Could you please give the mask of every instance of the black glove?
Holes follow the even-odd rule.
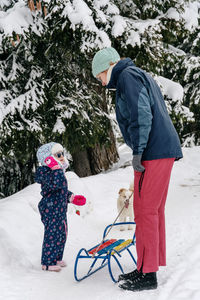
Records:
[[[141,161],[142,155],[134,155],[133,158],[132,162],[133,168],[135,171],[141,172],[145,171],[145,169],[143,165],[142,166]]]

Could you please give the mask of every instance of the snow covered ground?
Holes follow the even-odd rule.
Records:
[[[105,299],[113,300],[122,299],[142,299],[177,300],[181,299],[200,300],[200,219],[199,215],[200,209],[200,147],[184,148],[184,158],[180,161],[176,162],[173,169],[166,209],[167,247],[167,268],[161,268],[158,274],[159,286],[157,290],[133,293],[124,291],[111,281],[107,267],[101,270],[79,283],[75,281],[73,273],[75,259],[80,247],[90,248],[101,241],[104,228],[114,220],[117,215],[116,201],[119,188],[123,187],[127,188],[133,178],[133,171],[131,165],[120,169],[118,163],[111,171],[80,179],[72,172],[67,173],[68,180],[70,189],[77,194],[81,193],[87,196],[88,204],[81,211],[81,217],[76,214],[72,204],[69,209],[68,218],[69,233],[64,258],[69,265],[59,273],[45,272],[41,270],[40,261],[41,247],[43,235],[43,228],[37,208],[40,197],[40,186],[36,184],[31,185],[10,197],[0,200],[0,299],[13,300],[58,300],[74,299],[92,300]],[[127,147],[123,145],[120,149],[121,158],[120,165],[131,159],[131,154]],[[115,228],[110,232],[110,237],[128,238],[132,236],[132,231],[121,232]],[[133,267],[127,257],[124,257],[125,271],[131,271]],[[83,269],[88,270],[87,266],[83,266]]]

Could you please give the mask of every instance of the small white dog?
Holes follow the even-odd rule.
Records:
[[[134,221],[133,204],[133,183],[131,183],[129,189],[122,188],[120,189],[118,194],[119,194],[117,201],[117,205],[118,213],[122,210],[122,211],[119,217],[119,222],[125,222],[129,221],[132,222]],[[120,228],[121,231],[125,230],[126,226],[127,225],[121,225]],[[128,230],[132,230],[133,229],[133,225],[129,224],[128,225]],[[126,201],[128,202],[128,205],[125,206],[123,210],[122,209]]]

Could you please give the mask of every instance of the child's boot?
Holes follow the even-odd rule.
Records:
[[[66,267],[67,265],[65,261],[63,260],[59,261],[57,261],[57,265],[61,267]]]
[[[61,267],[58,265],[53,265],[49,266],[43,265],[42,268],[42,270],[51,271],[57,272],[61,271]]]

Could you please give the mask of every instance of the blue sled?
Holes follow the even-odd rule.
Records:
[[[117,240],[110,245],[100,250],[94,255],[90,254],[89,252],[96,247],[98,247],[98,245],[95,246],[88,250],[84,248],[80,249],[80,250],[77,255],[75,262],[74,269],[74,276],[76,280],[76,281],[80,281],[90,276],[107,265],[108,265],[109,275],[110,273],[111,278],[115,283],[118,281],[114,276],[112,269],[111,259],[116,262],[121,272],[121,273],[125,274],[124,273],[123,269],[118,259],[118,257],[122,257],[121,253],[124,251],[128,251],[129,254],[136,266],[136,261],[134,257],[129,248],[133,246],[135,246],[136,241],[135,240],[135,234],[134,232],[133,238],[129,243],[120,249],[120,244],[125,243],[123,244],[127,244],[125,240]],[[78,264],[80,259],[88,259],[92,261],[89,270],[85,276],[79,277],[77,275]],[[134,224],[135,226],[135,222],[120,222],[122,223],[117,223],[108,225],[105,229],[103,235],[103,241],[105,237],[108,230],[111,226],[116,226],[125,224]],[[96,262],[100,262],[100,266],[96,267]]]

